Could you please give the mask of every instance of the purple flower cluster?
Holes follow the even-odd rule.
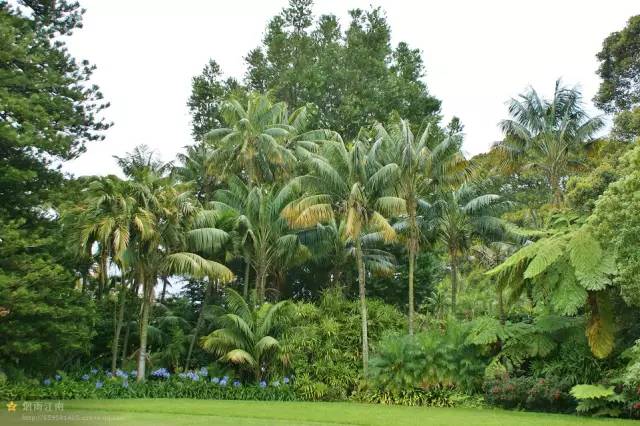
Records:
[[[196,372],[190,371],[186,371],[188,372],[179,373],[179,377],[182,378],[187,378],[192,380],[193,381],[199,381],[200,377]]]
[[[51,379],[47,378],[43,380],[43,384],[46,386],[49,386],[51,383]]]
[[[81,380],[84,381],[88,381],[90,377],[88,374],[83,374],[85,375],[81,376]]]
[[[225,375],[223,378],[213,377],[210,381],[211,383],[219,385],[224,387],[225,386],[228,384],[229,377]],[[237,386],[235,383],[241,383],[236,380],[234,383],[234,386],[238,387]]]
[[[171,375],[169,371],[165,368],[159,368],[151,373],[151,376],[155,378],[162,379],[169,379]]]
[[[125,372],[119,369],[117,369],[115,373],[115,377],[116,376],[123,379],[128,378],[128,374]]]
[[[103,382],[99,381],[96,381],[95,386],[96,389],[101,389],[103,386]]]

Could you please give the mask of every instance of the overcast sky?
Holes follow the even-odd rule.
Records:
[[[550,93],[558,76],[567,84],[580,86],[592,111],[598,114],[591,102],[599,83],[595,56],[607,34],[623,28],[629,17],[640,12],[638,0],[569,0],[505,1],[449,0],[431,1],[385,0],[316,0],[315,13],[336,13],[344,27],[348,22],[347,10],[358,7],[381,6],[386,12],[392,31],[392,42],[407,41],[412,47],[421,49],[427,70],[426,81],[430,91],[441,100],[445,119],[457,114],[465,126],[465,150],[469,155],[486,151],[492,142],[501,138],[496,123],[506,116],[505,101],[530,85],[545,94]],[[191,144],[189,116],[186,104],[190,91],[190,79],[199,73],[209,58],[215,58],[227,76],[243,77],[245,70],[242,56],[260,43],[268,20],[287,4],[289,0],[232,0],[216,1],[194,0],[79,0],[87,10],[83,29],[77,31],[69,41],[70,50],[76,57],[88,59],[98,67],[93,77],[112,106],[104,114],[116,124],[106,132],[106,140],[90,144],[86,153],[76,160],[65,164],[65,170],[77,175],[115,173],[117,168],[112,155],[122,155],[141,143],[149,145],[168,162],[186,145]]]

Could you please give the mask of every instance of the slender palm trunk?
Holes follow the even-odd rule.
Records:
[[[166,291],[168,283],[168,278],[163,276],[161,279],[163,283],[162,291],[160,301],[161,299],[161,303],[164,303],[165,299]]]
[[[366,296],[365,269],[363,257],[360,237],[356,237],[356,258],[358,270],[359,290],[360,306],[361,310],[362,332],[362,350],[363,372],[364,376],[367,377],[368,367],[368,334],[367,315]]]
[[[409,274],[408,279],[409,295],[408,299],[409,309],[408,327],[410,336],[414,334],[415,309],[414,294],[414,275],[417,249],[418,247],[418,235],[417,228],[415,203],[413,200],[409,200],[409,216],[410,226],[409,249]]]
[[[208,301],[211,295],[212,291],[212,287],[211,279],[209,279],[198,317],[194,331],[193,336],[191,340],[186,359],[185,366],[185,371],[189,369],[190,367],[191,358],[195,344],[197,340],[200,329],[204,320],[204,315]]]
[[[415,253],[413,245],[409,249],[409,278],[408,276],[409,284],[409,307],[408,322],[409,334],[412,335],[414,334],[414,315],[415,317],[414,308],[414,277]]]
[[[262,262],[259,262],[256,271],[256,290],[257,302],[260,304],[264,303],[265,299],[265,294],[266,276],[267,274],[266,267],[262,266]]]
[[[124,316],[126,301],[126,294],[127,290],[125,282],[124,274],[123,272],[122,284],[122,288],[119,297],[119,311],[114,330],[114,334],[112,346],[111,370],[114,374],[117,366],[117,357],[118,353],[120,336],[124,320]]]
[[[250,275],[251,265],[250,260],[248,256],[246,256],[245,259],[246,264],[245,267],[245,274],[244,278],[243,295],[244,299],[247,300],[249,288],[250,279]]]
[[[127,325],[125,329],[125,333],[124,337],[123,342],[121,357],[121,368],[125,369],[124,368],[124,367],[126,360],[127,350],[129,342],[130,331],[130,327]]]
[[[563,202],[563,193],[561,183],[561,178],[555,173],[551,175],[550,174],[549,178],[553,196],[553,204],[556,208],[562,206]]]
[[[456,254],[452,251],[451,253],[450,251],[451,267],[451,309],[452,313],[455,313],[456,307],[457,296],[458,284],[457,259]]]
[[[143,285],[143,290],[142,311],[140,329],[140,346],[138,356],[137,379],[138,382],[142,382],[145,378],[146,358],[148,331],[148,326],[150,311],[151,298],[153,291],[153,284],[155,283],[150,280],[146,279]]]
[[[99,286],[97,294],[98,299],[101,299],[108,285],[107,265],[108,261],[107,254],[103,249],[101,249],[100,260],[100,279]]]

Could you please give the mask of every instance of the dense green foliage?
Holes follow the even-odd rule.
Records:
[[[312,0],[296,0],[269,21],[262,43],[245,56],[247,68],[243,86],[233,79],[221,80],[219,65],[211,60],[200,75],[193,78],[189,106],[193,116],[193,135],[198,139],[223,122],[221,107],[224,100],[230,93],[242,99],[247,91],[270,92],[277,98],[296,108],[310,104],[314,105],[313,127],[333,129],[348,139],[354,138],[363,126],[386,120],[393,110],[416,125],[436,119],[441,102],[430,95],[422,78],[425,74],[424,63],[420,51],[400,42],[395,48],[391,44],[391,31],[383,11],[378,8],[367,10],[356,9],[349,12],[351,20],[343,31],[335,15],[313,16]]]

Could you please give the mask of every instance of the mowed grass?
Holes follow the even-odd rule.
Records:
[[[101,424],[134,426],[141,425],[381,425],[466,425],[500,426],[517,425],[602,425],[607,426],[640,424],[632,420],[597,419],[574,416],[486,409],[411,407],[375,405],[348,403],[324,403],[194,400],[182,399],[131,399],[127,400],[99,400],[65,401],[63,415],[68,416],[68,423],[79,425],[97,425]],[[4,412],[0,417],[0,425],[25,425],[25,420],[19,404],[17,413]],[[40,421],[28,421],[29,424],[52,424],[50,419]]]

